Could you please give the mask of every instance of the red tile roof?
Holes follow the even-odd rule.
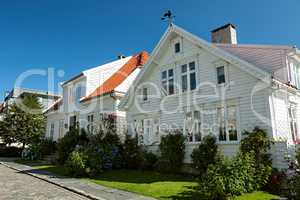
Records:
[[[113,92],[115,88],[121,84],[136,68],[146,63],[149,57],[148,53],[143,51],[143,52],[137,54],[133,56],[116,72],[101,85],[99,87],[86,97],[81,100],[82,101],[87,101],[100,96],[107,93]]]

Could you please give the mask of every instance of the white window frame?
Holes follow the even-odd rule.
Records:
[[[233,104],[226,104],[218,106],[217,107],[216,111],[218,127],[216,136],[218,143],[237,143],[240,141],[241,137],[239,126],[240,121],[239,120],[239,108],[237,105]],[[237,140],[230,140],[229,127],[228,108],[230,107],[234,107],[235,109],[235,124],[237,135]],[[218,110],[220,109],[224,109],[224,115],[223,122],[225,126],[226,140],[220,140],[220,133],[219,128],[220,130],[219,114]]]
[[[94,124],[95,117],[94,113],[90,113],[87,117],[88,124],[87,125],[87,129],[89,133],[94,134],[95,129]]]
[[[62,119],[60,120],[59,121],[59,138],[62,138],[64,133],[64,120]]]
[[[166,96],[167,94],[167,96],[176,94],[175,85],[175,68],[169,68],[165,69],[160,72],[161,84],[161,88],[163,91]],[[170,94],[170,84],[169,84],[172,79],[173,81],[173,92],[174,93]],[[173,72],[173,76],[169,76],[169,70],[172,70]],[[164,71],[166,73],[166,77],[164,79],[163,76]],[[166,82],[166,88],[164,88],[164,86],[163,82]]]
[[[293,141],[296,141],[297,140],[299,136],[298,137],[299,133],[299,128],[297,122],[297,109],[296,105],[292,104],[290,106],[289,104],[288,111],[289,127],[291,136],[292,136]],[[295,112],[295,113],[293,112],[294,110]]]
[[[203,138],[202,120],[202,111],[200,110],[193,110],[185,112],[184,127],[184,135],[187,136],[187,142],[190,144],[194,144],[201,143],[201,142]],[[198,131],[200,132],[200,140],[198,141],[196,141],[196,136],[195,136]],[[189,123],[187,120],[187,114],[191,114],[191,120]],[[198,112],[198,119],[195,119],[195,112]],[[192,141],[190,140],[189,136],[191,133]],[[191,126],[192,128],[192,130],[188,130],[190,129]],[[190,123],[189,125],[187,124]]]
[[[297,62],[293,60],[292,62],[291,60],[289,67],[290,65],[290,80],[291,84],[297,87],[297,89],[300,89],[300,64],[296,63]]]
[[[222,66],[217,66],[216,69],[216,80],[218,85],[225,85],[227,83],[226,68],[225,66],[221,65]],[[224,72],[224,82],[223,83],[219,83],[218,69],[220,68],[223,68]]]
[[[197,62],[195,61],[191,61],[180,65],[180,75],[181,73],[180,77],[181,89],[181,93],[187,93],[185,92],[193,91],[197,89]],[[195,73],[195,77],[196,87],[193,89],[191,89],[191,74],[192,74]],[[184,92],[183,89],[183,77],[186,76],[187,86],[186,90]],[[193,64],[195,65],[193,70],[190,70],[190,65],[191,63],[195,63]],[[186,65],[186,70],[184,73],[182,70],[184,65],[185,67]]]

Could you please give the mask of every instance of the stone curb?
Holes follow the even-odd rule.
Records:
[[[4,166],[17,171],[28,175],[39,179],[47,182],[51,184],[55,185],[59,187],[77,194],[93,200],[108,200],[106,199],[94,196],[76,188],[71,187],[67,186],[63,185],[65,184],[58,183],[47,178],[43,177],[40,176],[32,173],[21,170],[15,167],[13,167],[5,163],[1,162],[0,163],[0,164]]]

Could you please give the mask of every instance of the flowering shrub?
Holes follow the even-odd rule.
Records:
[[[256,180],[254,179],[255,169],[254,167],[255,161],[253,153],[243,155],[245,154],[239,154],[235,157],[231,159],[225,159],[223,158],[219,159],[217,163],[209,165],[206,174],[201,179],[199,183],[199,195],[203,197],[203,199],[212,199],[221,200],[240,195],[244,193],[252,192],[256,186]]]

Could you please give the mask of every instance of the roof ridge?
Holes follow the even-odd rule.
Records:
[[[215,46],[220,47],[220,46],[223,47],[241,48],[253,48],[270,49],[291,49],[295,48],[293,46],[283,45],[279,45],[263,44],[229,44],[217,43],[213,43]]]

